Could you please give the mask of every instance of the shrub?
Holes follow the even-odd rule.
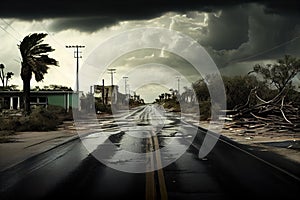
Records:
[[[209,101],[201,101],[200,103],[199,101],[200,116],[200,120],[208,120],[211,116],[211,102]]]
[[[14,116],[0,117],[0,125],[1,123],[0,131],[8,130],[13,131],[49,131],[56,130],[58,125],[62,123],[65,118],[66,114],[65,111],[57,107],[51,107],[50,109],[46,109],[41,107],[37,107],[34,109],[32,109],[32,113],[28,116]],[[71,114],[69,113],[68,112],[67,116]]]
[[[167,99],[169,100],[165,100],[165,102],[163,104],[164,108],[168,109],[174,112],[180,112],[181,110],[181,109],[180,105],[178,101],[175,100],[177,99]]]
[[[100,102],[95,102],[95,109],[98,114],[99,110],[100,112],[105,113],[110,113],[111,115],[112,111],[111,106],[109,105],[104,105]]]
[[[47,107],[47,111],[59,118],[61,121],[70,120],[68,121],[73,120],[73,114],[71,108],[68,113],[63,107],[59,106],[52,105],[48,105]]]

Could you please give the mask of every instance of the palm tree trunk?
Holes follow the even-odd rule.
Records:
[[[30,105],[30,78],[29,80],[23,79],[23,86],[24,102],[24,109],[25,115],[31,114],[29,113],[31,112]]]
[[[27,65],[27,66],[22,63],[21,76],[21,77],[23,81],[23,92],[24,98],[23,96],[24,105],[24,109],[25,115],[29,115],[31,111],[30,106],[30,83],[32,76],[32,74],[31,67]]]
[[[0,74],[1,76],[0,75],[1,79],[2,83],[4,89],[5,84],[4,86],[4,84],[5,76],[3,68],[1,68],[1,70]]]

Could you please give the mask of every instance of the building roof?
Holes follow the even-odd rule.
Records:
[[[52,90],[46,91],[42,90],[40,91],[30,91],[31,94],[45,94],[43,95],[52,94],[68,94],[68,93],[70,94],[77,93],[73,91],[50,91]],[[0,95],[3,94],[8,94],[8,95],[10,94],[15,95],[19,94],[23,94],[23,91],[0,91]]]

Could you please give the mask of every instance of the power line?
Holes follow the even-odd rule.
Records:
[[[20,42],[17,38],[5,29],[1,26],[0,27],[1,29],[7,33],[18,42]]]
[[[65,49],[63,50],[68,51],[64,48],[66,46],[64,45],[63,45],[59,42],[53,37],[53,33],[52,35],[49,30],[42,24],[44,23],[39,23],[39,24],[45,31],[50,37],[53,41],[61,47],[63,47],[62,49]],[[71,63],[67,60],[63,59],[64,58],[60,55],[57,55],[60,57],[66,62],[69,64]],[[60,72],[57,68],[53,68],[57,71]]]
[[[12,25],[8,23],[2,18],[0,19],[14,31],[22,38],[24,37],[15,29],[11,26]]]
[[[63,45],[55,39],[48,29],[41,23],[40,25],[51,38],[54,42],[58,44],[59,46],[64,47],[64,45]]]
[[[300,36],[298,36],[290,40],[277,45],[273,47],[262,51],[256,54],[244,57],[244,58],[237,59],[230,61],[227,63],[225,64],[227,65],[233,63],[235,63],[247,60],[253,58],[254,58],[258,56],[262,55],[273,50],[286,45],[300,38]]]
[[[67,52],[68,52],[64,47],[66,46],[64,45],[56,39],[55,38],[50,32],[44,25],[44,23],[39,23],[40,27],[44,29],[44,30],[57,45],[61,47]],[[65,60],[63,61],[67,63],[65,64],[71,65],[71,64],[68,59],[64,59],[62,55],[60,54],[56,55],[58,56],[63,60]],[[61,73],[61,72],[58,68],[54,68],[57,72]]]

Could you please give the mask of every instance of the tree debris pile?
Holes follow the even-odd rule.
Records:
[[[285,95],[280,95],[269,101],[260,101],[260,103],[253,105],[251,103],[251,98],[249,100],[245,105],[238,107],[231,111],[227,112],[227,117],[233,121],[230,125],[233,128],[241,128],[254,129],[263,127],[275,131],[287,131],[300,132],[300,109],[291,102],[285,102]],[[248,97],[254,97],[259,98],[255,93],[255,89]]]
[[[266,84],[269,83],[269,87],[273,87],[276,92],[273,98],[269,100],[265,100],[258,95],[259,87],[256,87],[251,90],[247,100],[246,104],[237,106],[232,110],[226,112],[227,118],[233,121],[228,125],[230,128],[242,128],[253,129],[266,128],[271,131],[284,132],[284,131],[291,132],[300,132],[300,94],[297,90],[297,85],[293,84],[294,77],[300,72],[300,64],[299,59],[293,58],[290,56],[286,56],[282,59],[279,59],[277,64],[263,66],[259,65],[255,65],[252,72],[248,73],[256,73],[257,75],[262,77]]]

